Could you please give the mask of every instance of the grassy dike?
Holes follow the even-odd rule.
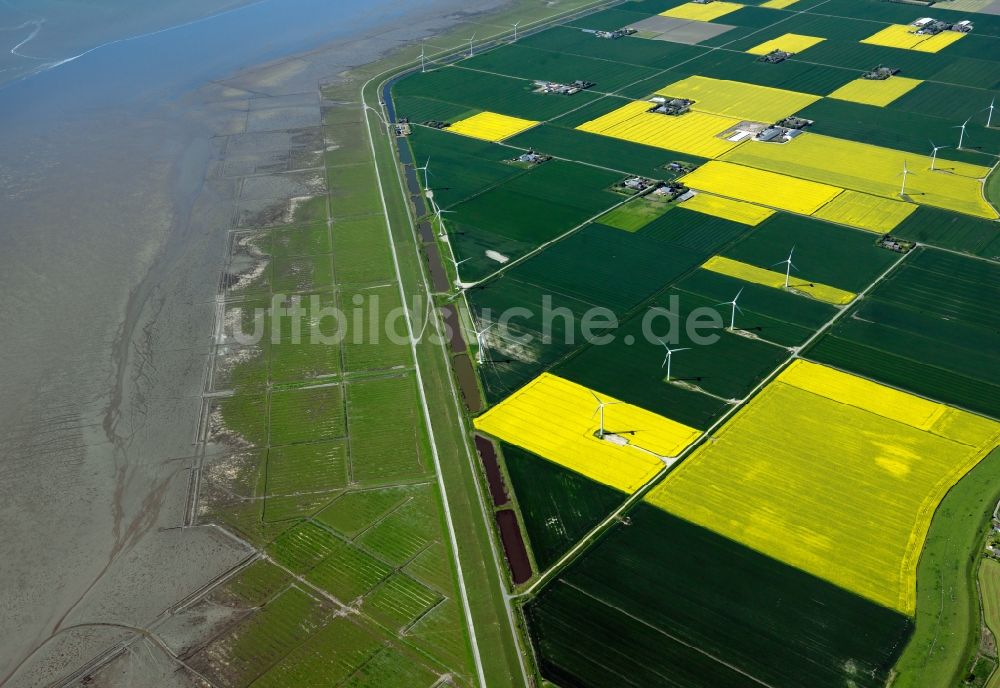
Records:
[[[415,347],[428,409],[432,436],[437,448],[446,498],[450,509],[460,565],[467,593],[468,609],[481,662],[481,676],[486,686],[519,686],[528,683],[533,672],[525,638],[506,595],[507,574],[487,503],[477,458],[471,440],[471,426],[460,401],[446,346],[425,336]],[[425,304],[430,297],[428,277],[416,238],[414,222],[397,161],[393,143],[377,114],[368,110],[368,123],[385,206],[407,305],[417,296]],[[510,24],[519,20],[521,33],[530,30],[533,25],[608,3],[568,2],[544,8],[532,2],[519,2],[508,12],[482,20],[487,27],[499,29],[498,36],[506,35]],[[371,76],[362,89],[362,102],[378,111],[382,83],[405,70],[418,53],[411,47],[393,59],[404,67],[391,67]],[[464,46],[464,39],[453,37],[464,32],[462,27],[448,33],[456,48]],[[424,313],[411,313],[416,329],[422,324]],[[340,87],[323,91],[327,97],[336,97],[342,92]],[[443,323],[438,319],[429,326],[443,333]],[[435,46],[448,45],[449,38],[433,39]],[[358,71],[367,76],[383,63]],[[484,43],[495,37],[479,35]]]

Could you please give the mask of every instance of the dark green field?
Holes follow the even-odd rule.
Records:
[[[1000,296],[1000,265],[926,249],[909,258],[902,268],[882,284],[845,319],[808,351],[809,357],[939,400],[992,416],[1000,415],[1000,316],[994,304]]]
[[[540,570],[544,570],[585,534],[625,500],[624,494],[512,445],[501,444],[502,455],[525,526],[535,560]]]
[[[613,342],[605,345],[593,344],[559,365],[553,372],[603,393],[646,408],[694,427],[704,429],[729,407],[725,400],[743,398],[764,377],[788,357],[789,351],[775,345],[733,334],[720,327],[700,329],[700,334],[718,338],[713,344],[700,344],[691,340],[685,331],[685,324],[693,311],[700,308],[712,309],[714,302],[687,292],[671,290],[656,299],[650,307],[660,307],[677,313],[679,325],[671,326],[665,317],[649,321],[648,331],[652,337],[664,337],[672,330],[678,338],[670,344],[671,348],[686,347],[690,350],[674,354],[671,373],[675,382],[682,381],[686,386],[665,382],[664,346],[644,335],[644,321],[649,311],[645,309],[621,325]],[[709,394],[695,391],[694,386]]]
[[[1000,260],[1000,234],[997,223],[969,216],[956,214],[925,206],[921,206],[894,230],[893,234],[901,238],[963,252],[993,260]]]
[[[629,514],[632,523],[616,527],[527,606],[529,623],[539,649],[543,675],[565,686],[665,686],[704,687],[768,685],[776,688],[882,686],[912,626],[905,617],[643,503]],[[608,638],[623,639],[610,644]]]
[[[856,292],[862,290],[898,259],[898,254],[875,246],[875,236],[867,232],[854,231],[812,219],[780,213],[760,224],[742,241],[722,253],[722,255],[761,267],[783,272],[784,265],[773,265],[786,259],[790,250],[794,247],[793,263],[799,270],[791,272],[793,276]]]

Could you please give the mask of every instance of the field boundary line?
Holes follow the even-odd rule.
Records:
[[[564,580],[564,584],[598,603],[617,611],[652,630],[665,636],[676,642],[681,644],[738,673],[748,678],[754,682],[766,688],[775,688],[775,687],[759,679],[747,672],[733,665],[728,663],[712,654],[675,636],[658,626],[638,617],[603,599],[598,597],[570,582]]]

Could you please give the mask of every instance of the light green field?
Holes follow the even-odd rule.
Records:
[[[978,641],[979,619],[979,602],[975,582],[975,568],[979,561],[985,526],[1000,494],[1000,448],[985,458],[951,489],[939,506],[931,524],[917,570],[917,605],[915,630],[896,667],[895,688],[915,688],[958,685]]]
[[[597,222],[629,232],[635,232],[662,215],[674,206],[665,201],[645,196],[629,202],[612,210],[598,218]]]

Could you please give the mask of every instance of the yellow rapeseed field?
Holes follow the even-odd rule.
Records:
[[[646,497],[654,505],[883,605],[913,615],[915,605],[916,566],[933,512],[948,489],[1000,441],[1000,424],[821,366],[798,360],[766,388]]]
[[[847,83],[828,95],[827,97],[842,100],[883,107],[888,105],[921,84],[922,80],[893,76],[884,80],[859,78]]]
[[[918,208],[916,204],[874,196],[850,190],[846,190],[814,213],[813,217],[828,220],[879,233],[888,233]]]
[[[543,374],[474,421],[475,428],[612,487],[630,494],[650,480],[665,465],[656,455],[670,457],[677,455],[700,435],[699,431],[635,406],[618,402],[605,407],[605,430],[636,431],[624,436],[629,445],[596,438],[600,425],[596,399],[588,388],[547,373]],[[603,402],[616,402],[615,398],[597,393]]]
[[[661,13],[660,16],[701,21],[707,22],[742,8],[741,4],[717,0],[708,4],[702,4],[690,2],[683,4]]]
[[[720,161],[709,161],[682,178],[683,183],[691,188],[800,214],[811,214],[839,194],[843,189],[829,185],[768,171]],[[763,144],[780,148],[785,146],[773,144]]]
[[[762,43],[751,48],[745,52],[756,55],[766,55],[775,50],[779,50],[791,53],[799,53],[825,40],[825,38],[790,33],[786,33],[781,36]]]
[[[936,171],[930,171],[929,155],[922,155],[811,133],[804,133],[788,143],[780,145],[749,141],[721,157],[726,161],[801,178],[834,185],[896,200],[901,189],[901,173],[905,162],[909,171],[906,188],[911,201],[990,219],[997,219],[997,212],[984,200],[981,179],[988,174],[990,168],[938,158]]]
[[[772,9],[783,9],[788,7],[799,0],[768,0],[759,6]]]
[[[946,31],[933,35],[916,34],[916,27],[908,25],[891,25],[886,28],[859,42],[888,47],[914,50],[922,52],[936,53],[945,47],[959,40],[966,35],[960,32]]]
[[[479,139],[496,142],[507,138],[535,126],[539,122],[485,111],[468,118],[452,123],[448,131]]]
[[[785,273],[758,267],[753,265],[721,256],[713,256],[700,267],[704,269],[746,281],[774,288],[784,289]],[[789,277],[789,290],[818,300],[837,305],[844,305],[850,303],[856,295],[851,292],[815,282],[811,282],[799,275],[794,274]]]
[[[691,76],[658,89],[656,93],[663,96],[684,98],[693,100],[692,110],[731,117],[737,120],[748,120],[772,123],[795,113],[820,99],[820,96],[736,81],[697,76]]]
[[[689,112],[681,116],[673,116],[649,113],[654,104],[646,101],[634,101],[609,113],[580,125],[577,129],[602,135],[707,158],[716,158],[738,144],[715,136],[739,123],[736,119],[700,112]]]
[[[691,210],[752,226],[756,226],[774,214],[773,210],[754,204],[730,199],[705,193],[699,193],[682,204],[684,208]]]

